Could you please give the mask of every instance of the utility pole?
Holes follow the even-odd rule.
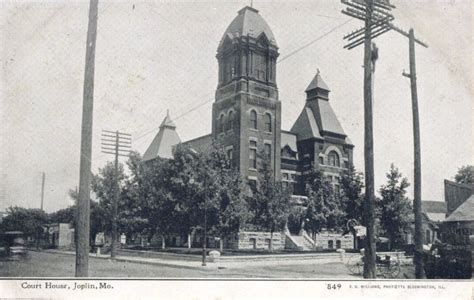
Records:
[[[415,41],[414,30],[410,29],[408,34],[409,42],[409,54],[410,74],[403,72],[403,76],[410,78],[411,89],[413,124],[414,152],[414,204],[415,226],[415,233],[414,237],[415,241],[415,253],[414,257],[415,269],[415,275],[417,279],[424,278],[423,259],[422,260],[423,244],[422,213],[421,182],[421,152],[420,139],[419,116],[417,90],[415,52]],[[427,47],[428,46],[420,42],[423,46]],[[405,32],[402,34],[406,36]]]
[[[375,218],[374,207],[375,199],[374,176],[373,123],[373,77],[375,70],[375,63],[378,57],[378,51],[372,39],[390,30],[388,22],[395,18],[388,12],[394,7],[388,1],[382,0],[341,0],[342,3],[347,5],[346,9],[342,11],[342,13],[363,21],[366,26],[343,37],[350,42],[343,48],[352,49],[363,44],[364,46],[364,150],[365,172],[365,210],[364,222],[367,229],[364,262],[364,269],[363,274],[364,278],[376,278],[376,272],[375,266],[376,260],[375,235]]]
[[[415,194],[414,204],[415,226],[415,245],[416,249],[415,254],[416,278],[423,278],[422,246],[423,236],[422,228],[421,199],[421,171],[420,148],[420,140],[418,110],[416,82],[415,55],[415,42],[427,48],[427,45],[414,37],[413,29],[407,33],[391,23],[395,18],[387,12],[396,7],[391,5],[389,0],[340,0],[349,7],[342,13],[361,20],[365,20],[365,28],[360,29],[346,35],[343,39],[354,40],[343,48],[352,49],[362,44],[365,44],[364,81],[365,115],[366,122],[365,135],[366,207],[366,217],[368,217],[367,240],[370,245],[366,256],[366,260],[364,266],[364,278],[374,278],[366,276],[375,276],[372,272],[372,263],[375,263],[375,252],[371,253],[375,248],[370,242],[373,238],[373,200],[369,199],[374,197],[373,190],[373,145],[370,145],[372,137],[372,121],[371,108],[368,107],[367,102],[372,95],[370,91],[367,87],[369,73],[367,69],[368,63],[368,56],[367,49],[370,44],[370,39],[378,36],[390,30],[394,30],[410,39],[410,74],[403,74],[411,79],[411,86],[413,117],[413,124],[415,163]],[[362,32],[364,32],[364,38],[361,38]],[[372,30],[372,36],[369,35],[370,30]],[[363,16],[364,7],[366,12]]]
[[[40,208],[43,212],[44,202],[44,196],[45,180],[45,172],[42,172],[42,184],[41,199],[41,203]]]
[[[131,135],[127,133],[122,133],[118,131],[113,131],[103,130],[101,144],[102,148],[102,152],[108,154],[112,154],[115,156],[115,160],[114,164],[115,168],[115,176],[114,195],[112,203],[112,231],[111,254],[111,258],[115,258],[116,254],[117,230],[118,206],[119,195],[120,191],[119,182],[119,175],[118,160],[119,156],[128,157],[130,152],[131,146]]]
[[[75,277],[88,277],[89,258],[90,216],[90,194],[91,172],[92,133],[93,115],[94,67],[95,69],[95,52],[97,29],[98,7],[98,0],[90,0],[86,50],[85,74],[83,94],[83,108],[82,119],[81,142],[80,173],[78,211],[76,227],[78,233],[77,238]]]

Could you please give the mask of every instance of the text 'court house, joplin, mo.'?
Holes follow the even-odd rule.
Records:
[[[293,187],[292,205],[304,205],[304,191],[301,174],[313,167],[319,168],[333,180],[335,190],[339,190],[338,181],[341,171],[352,164],[354,147],[345,133],[330,104],[329,97],[330,90],[318,71],[305,91],[307,100],[301,102],[302,110],[291,129],[287,131],[281,129],[281,104],[279,100],[276,76],[276,65],[279,54],[277,44],[271,29],[256,9],[247,6],[241,9],[226,30],[218,46],[217,55],[219,70],[219,79],[212,111],[212,133],[184,142],[180,140],[176,130],[176,126],[168,114],[163,121],[159,131],[144,155],[145,161],[157,158],[171,158],[174,146],[181,143],[197,151],[203,150],[210,146],[213,140],[224,147],[232,163],[250,184],[256,184],[258,152],[265,151],[270,158],[275,178]],[[224,241],[226,247],[243,249],[268,248],[270,233],[242,231],[234,237]],[[291,233],[287,231],[274,234],[273,249],[279,249],[295,247],[303,250],[312,248],[311,238],[305,234]],[[318,240],[321,248],[352,247],[352,236],[342,236],[338,234]],[[185,239],[178,239],[177,244],[184,244]]]

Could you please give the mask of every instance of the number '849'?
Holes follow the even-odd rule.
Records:
[[[328,290],[334,290],[339,289],[343,286],[340,284],[328,284],[327,287]]]

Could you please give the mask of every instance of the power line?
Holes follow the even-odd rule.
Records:
[[[299,48],[293,51],[276,62],[277,64],[287,59],[308,47],[312,45],[316,42],[322,39],[338,29],[343,26],[351,22],[353,20],[348,20],[332,28],[332,29],[320,36]],[[203,102],[179,115],[175,118],[173,119],[177,120],[194,111],[208,103],[209,103],[215,100],[216,99],[212,98]],[[141,135],[137,136],[134,140],[136,141],[153,132],[158,129],[159,129],[159,126],[148,130]]]
[[[322,35],[313,40],[299,48],[295,50],[294,51],[278,60],[277,63],[279,63],[310,46],[316,42],[320,40],[338,29],[343,26],[351,22],[353,20],[351,19],[349,20],[344,22],[338,25]]]

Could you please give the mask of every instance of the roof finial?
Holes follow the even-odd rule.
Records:
[[[319,75],[320,74],[320,70],[321,69],[317,68],[317,74],[315,75]]]
[[[253,0],[251,0],[250,7],[253,8]]]
[[[167,110],[166,113],[167,111],[167,116],[169,116],[169,109],[167,109]]]

